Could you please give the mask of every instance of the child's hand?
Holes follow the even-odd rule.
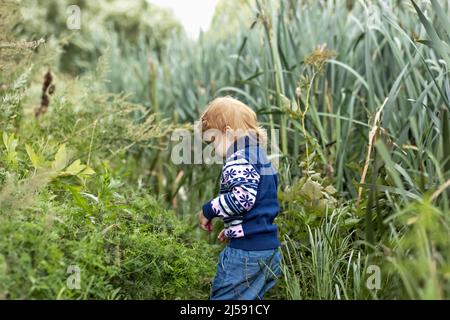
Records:
[[[206,231],[212,232],[212,228],[211,221],[210,221],[204,216],[202,211],[200,211],[197,215],[199,223],[200,228]]]
[[[221,229],[223,230],[219,233],[218,237],[218,241],[219,240],[222,242],[227,242],[228,240],[228,239],[225,235],[225,229]]]

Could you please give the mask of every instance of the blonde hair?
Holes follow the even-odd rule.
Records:
[[[241,130],[248,134],[249,133],[255,133],[257,138],[260,143],[265,144],[267,143],[267,135],[265,131],[258,123],[256,114],[252,109],[242,102],[230,96],[223,97],[219,97],[211,101],[202,115],[200,119],[202,132],[212,129],[217,129],[224,133],[229,126],[233,130]]]

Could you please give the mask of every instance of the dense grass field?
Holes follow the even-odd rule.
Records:
[[[195,215],[203,203],[218,193],[220,165],[174,164],[171,155],[175,142],[170,137],[178,129],[190,129],[212,98],[228,94],[240,99],[256,111],[272,142],[280,147],[270,156],[278,165],[281,212],[277,218],[283,254],[282,277],[267,299],[450,299],[450,0],[352,0],[320,1],[298,0],[221,0],[209,29],[195,41],[187,37],[178,21],[169,12],[142,1],[0,0],[0,299],[207,299],[221,245],[216,238],[222,226],[218,220],[211,235],[198,229]],[[69,6],[75,4],[82,10],[80,29],[68,29]]]

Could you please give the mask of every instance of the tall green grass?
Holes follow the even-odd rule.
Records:
[[[308,237],[303,241],[298,242],[288,236],[285,237],[286,247],[284,254],[284,267],[283,271],[286,296],[292,299],[360,299],[365,296],[370,297],[366,292],[364,296],[366,276],[364,267],[366,263],[365,256],[359,249],[352,244],[353,232],[346,233],[340,230],[344,214],[338,209],[323,221],[320,226],[314,228],[308,227],[307,233]]]
[[[231,93],[243,99],[257,111],[261,119],[270,130],[280,129],[280,146],[286,161],[294,161],[312,147],[321,157],[320,166],[332,166],[336,188],[348,198],[356,198],[368,144],[368,135],[375,115],[388,97],[382,113],[379,136],[392,146],[392,152],[399,156],[395,160],[403,168],[401,176],[407,181],[406,190],[417,195],[423,194],[427,189],[442,184],[442,179],[438,180],[430,158],[425,154],[417,155],[416,148],[423,151],[433,145],[432,153],[440,164],[444,161],[442,151],[437,152],[435,140],[446,135],[439,135],[446,121],[448,79],[446,65],[441,63],[439,52],[429,48],[427,28],[418,23],[421,19],[410,1],[380,2],[354,1],[351,6],[347,2],[265,1],[249,2],[254,14],[254,21],[242,21],[234,37],[224,41],[213,36],[221,30],[214,30],[202,35],[197,44],[186,38],[175,37],[168,45],[167,53],[161,61],[155,62],[158,76],[155,83],[159,96],[157,110],[178,122],[195,121],[208,101],[214,96]],[[131,73],[130,86],[120,85],[115,90],[137,91],[137,100],[150,106],[147,62],[148,50],[143,47],[136,47],[136,53],[112,56],[112,79],[119,79]],[[448,12],[448,2],[443,2],[441,10],[435,10],[436,2],[426,10],[433,24],[446,26],[438,12]],[[384,169],[370,164],[367,181],[373,181],[372,177],[381,176]],[[383,161],[376,149],[370,162]],[[379,182],[382,193],[393,182]],[[364,186],[364,192],[379,192],[368,186]],[[316,49],[323,44],[327,45],[322,52]],[[397,182],[394,193],[401,193]],[[321,58],[323,66],[318,70]],[[423,165],[424,172],[418,169]]]

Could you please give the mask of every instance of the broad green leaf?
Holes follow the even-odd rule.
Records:
[[[15,151],[16,147],[17,147],[18,141],[15,137],[14,133],[8,136],[8,135],[5,131],[3,134],[3,141],[5,146],[8,151]]]
[[[64,171],[65,174],[72,175],[76,175],[82,171],[86,168],[86,165],[81,164],[81,160],[77,159]]]
[[[52,163],[52,167],[53,169],[58,171],[64,169],[67,165],[68,161],[68,157],[65,145],[64,143],[58,150],[55,156],[55,158],[53,162]]]
[[[81,196],[80,193],[81,188],[77,186],[67,186],[66,188],[71,192],[76,204],[83,209],[88,213],[90,213],[93,211],[92,210],[89,204],[86,200],[86,199]]]
[[[86,168],[78,175],[81,176],[89,176],[95,174],[95,171],[90,167],[86,165]]]
[[[5,132],[3,132],[3,141],[7,151],[6,158],[9,163],[16,164],[18,163],[18,155],[16,151],[16,148],[18,144],[18,140],[16,139],[14,134],[9,135]]]
[[[42,163],[42,159],[36,154],[34,150],[30,145],[27,144],[25,145],[26,151],[34,167],[36,168]]]
[[[322,187],[319,183],[314,181],[310,179],[308,179],[302,187],[301,189],[301,193],[307,196],[312,201],[320,199],[323,196],[321,192],[322,191]]]

